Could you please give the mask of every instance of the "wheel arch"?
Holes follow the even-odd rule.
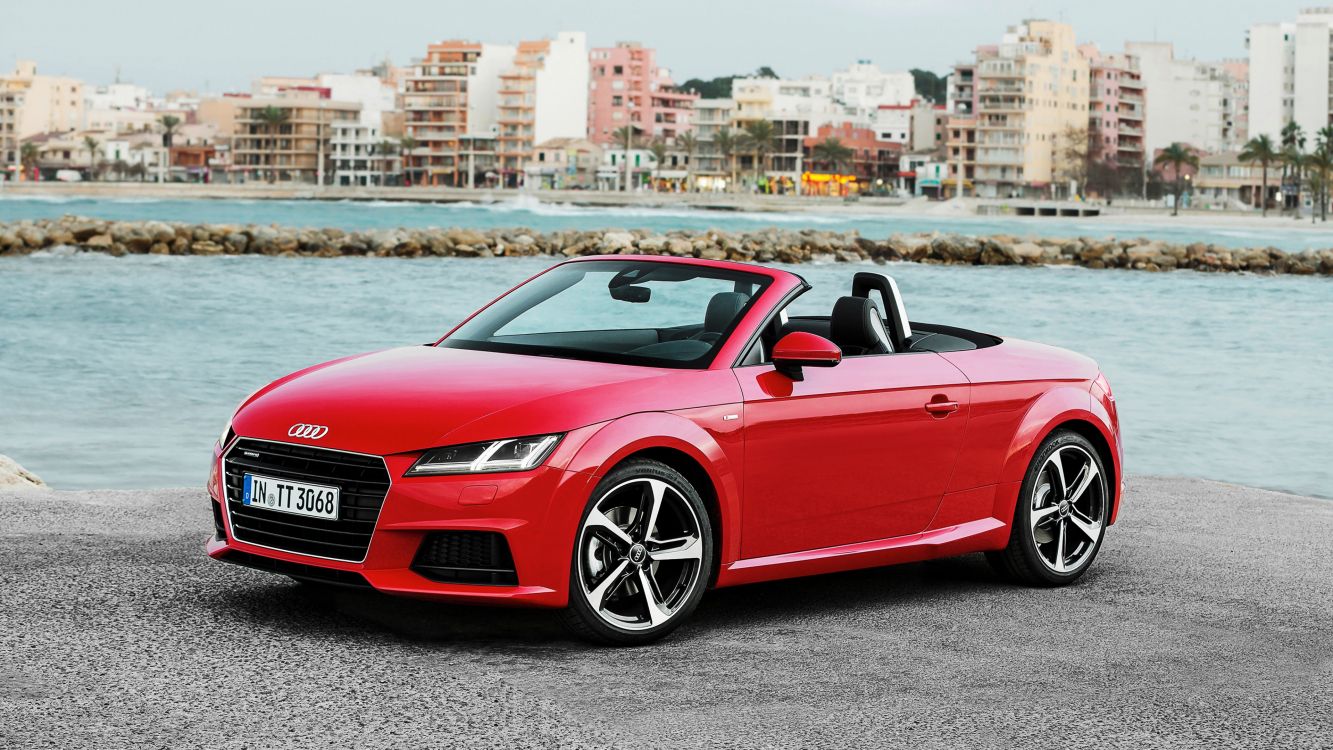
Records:
[[[704,429],[690,419],[675,414],[655,412],[631,415],[610,422],[585,442],[571,462],[571,469],[587,472],[599,479],[624,462],[637,458],[647,458],[659,461],[681,473],[698,491],[709,514],[715,550],[711,584],[721,566],[733,561],[739,553],[739,483],[738,468],[712,432]]]

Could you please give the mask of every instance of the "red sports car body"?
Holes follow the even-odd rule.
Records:
[[[208,555],[314,582],[368,586],[383,592],[457,602],[570,608],[570,622],[582,635],[619,644],[663,636],[696,606],[703,589],[981,552],[1012,576],[1037,584],[1069,583],[1088,567],[1119,507],[1122,451],[1114,398],[1093,360],[1061,349],[937,325],[908,322],[892,279],[863,272],[828,317],[792,317],[784,309],[809,286],[791,271],[728,262],[660,257],[615,256],[562,262],[505,294],[434,343],[353,356],[307,368],[261,388],[240,406],[217,446],[208,487],[216,525]]]

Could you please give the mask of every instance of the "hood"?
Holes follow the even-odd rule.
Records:
[[[232,423],[238,435],[380,455],[413,451],[457,443],[566,431],[638,411],[686,408],[736,400],[734,377],[731,391],[715,387],[724,383],[704,370],[676,370],[415,345],[336,360],[289,375],[260,390],[239,409]],[[291,426],[301,423],[328,426],[328,432],[315,441],[287,436]]]

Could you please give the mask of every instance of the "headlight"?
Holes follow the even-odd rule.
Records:
[[[227,422],[218,439],[218,444],[220,448],[225,448],[230,441],[233,434],[232,429],[232,422],[230,418]]]
[[[510,472],[528,470],[540,465],[550,454],[562,436],[557,434],[508,439],[451,446],[429,450],[406,472],[406,476]]]

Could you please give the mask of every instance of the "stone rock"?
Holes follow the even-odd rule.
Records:
[[[600,248],[603,252],[612,253],[619,253],[634,246],[635,238],[632,233],[620,231],[610,231],[603,234],[601,239]]]
[[[110,234],[98,234],[89,238],[83,243],[88,249],[95,250],[109,250],[112,246],[114,241]]]
[[[23,490],[44,489],[48,488],[45,482],[35,474],[25,469],[15,461],[7,456],[0,454],[0,489],[7,490]]]
[[[1019,261],[1026,264],[1032,264],[1042,262],[1045,250],[1042,246],[1031,242],[1021,242],[1012,246],[1012,251]]]

